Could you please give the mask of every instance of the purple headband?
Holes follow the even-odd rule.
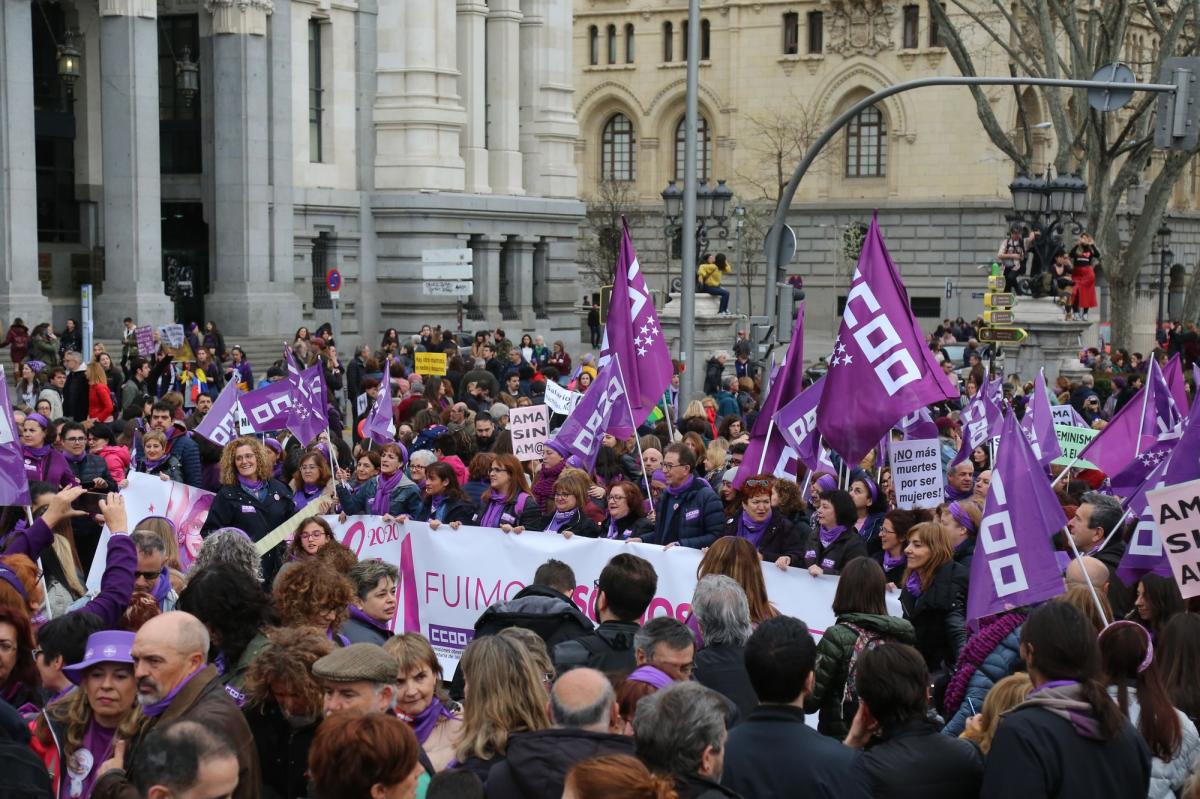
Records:
[[[265,443],[266,447],[272,450],[278,454],[283,454],[283,445],[277,440],[273,438],[266,438]]]
[[[29,600],[27,592],[23,584],[18,577],[15,572],[6,566],[0,565],[0,579],[12,586],[28,605]]]
[[[950,515],[973,535],[977,534],[978,530],[971,518],[961,506],[961,502],[955,501],[948,504],[948,508]]]
[[[672,684],[673,680],[669,675],[656,667],[651,665],[644,665],[639,667],[628,676],[628,680],[641,682],[650,685],[656,689],[662,689]]]
[[[860,475],[854,479],[858,482],[862,482],[867,488],[871,497],[872,504],[876,501],[878,492],[878,487],[870,478],[864,475]]]
[[[556,440],[549,440],[544,443],[545,447],[554,451],[565,459],[569,457],[571,453],[569,449],[564,445]]]
[[[1147,651],[1142,661],[1137,668],[1137,672],[1140,674],[1144,672],[1149,668],[1153,661],[1154,651],[1152,638],[1146,628],[1139,624],[1130,620],[1120,619],[1110,623],[1100,632],[1099,636],[1101,637],[1115,626],[1122,625],[1132,626],[1145,634],[1146,638]]]
[[[26,420],[32,420],[36,422],[45,430],[49,429],[51,423],[46,417],[38,413],[30,413],[26,415]]]
[[[822,492],[826,492],[834,490],[837,488],[837,480],[831,475],[827,473],[821,475],[817,480],[817,486]]]

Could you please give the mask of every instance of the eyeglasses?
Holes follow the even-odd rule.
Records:
[[[84,443],[87,439],[83,437],[73,436],[71,437],[67,437],[62,440],[66,443]]]
[[[322,530],[317,531],[313,531],[301,533],[300,540],[310,540],[321,539],[327,537],[327,533]]]
[[[617,494],[613,493],[608,496],[608,499],[610,502],[615,501],[625,501],[627,498],[622,494]]]
[[[490,474],[505,473],[507,470],[502,467],[490,467],[488,471]]]
[[[161,571],[135,571],[134,574],[135,578],[141,578],[147,582],[155,580],[161,575]]]
[[[766,479],[747,479],[744,483],[745,486],[752,487],[767,487],[771,485],[771,481]]]
[[[679,463],[668,463],[664,461],[662,464],[662,468],[664,472],[680,466],[683,464]]]

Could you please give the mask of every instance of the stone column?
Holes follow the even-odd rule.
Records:
[[[269,138],[272,134],[274,108],[268,87],[270,79],[267,39],[271,0],[206,0],[206,8],[213,14],[212,27],[213,142],[215,156],[210,165],[214,186],[213,281],[206,308],[227,336],[291,334],[299,314],[299,303],[291,287],[292,271],[289,264],[280,268],[287,276],[273,272],[272,251],[277,236],[270,209],[273,193],[269,178],[278,165],[272,163]],[[293,257],[288,245],[287,258]]]
[[[487,113],[485,83],[487,79],[486,62],[486,25],[488,6],[484,0],[457,0],[457,48],[459,75],[458,82],[459,92],[466,114],[461,150],[465,166],[465,191],[469,193],[489,193],[489,162],[486,140]]]
[[[0,174],[4,177],[0,181],[0,318],[6,325],[19,316],[31,330],[39,322],[50,320],[50,306],[42,291],[37,268],[38,253],[36,212],[37,202],[36,189],[31,8],[30,0],[0,0]]]
[[[163,324],[174,320],[174,307],[165,294],[162,278],[160,163],[159,154],[158,39],[155,0],[100,0],[101,109],[103,168],[103,221],[106,276],[103,287],[103,301],[96,303],[94,314],[97,336],[119,330],[124,316],[131,316],[140,324]]]
[[[521,195],[525,193],[522,178],[522,156],[520,150],[521,45],[520,26],[522,17],[518,0],[490,0],[487,24],[487,115],[490,183],[494,194]]]
[[[517,316],[525,330],[534,328],[533,291],[534,249],[540,238],[534,236],[518,236],[510,240],[512,262],[510,298]]]
[[[578,189],[577,170],[575,164],[575,146],[579,133],[572,102],[572,16],[569,4],[539,0],[521,0],[521,120],[520,147],[523,155],[524,185],[530,195],[576,198]]]
[[[499,299],[499,289],[501,262],[501,248],[505,237],[494,235],[480,235],[472,238],[474,288],[472,297],[473,303],[484,316],[485,325],[493,326],[500,320]]]
[[[466,116],[459,101],[456,24],[456,5],[446,0],[393,0],[380,4],[377,25],[377,94],[375,102],[376,158],[376,189],[427,189],[461,191],[464,186],[464,165],[459,143]]]

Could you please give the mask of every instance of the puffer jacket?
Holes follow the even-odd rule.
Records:
[[[656,528],[652,537],[645,539],[645,543],[652,543],[664,546],[673,542],[685,547],[699,549],[709,546],[724,534],[726,520],[720,499],[700,476],[693,476],[691,484],[677,495],[664,491],[660,497],[656,510]]]
[[[1016,672],[1021,663],[1020,650],[1020,642],[1021,626],[1004,638],[996,648],[985,657],[983,661],[969,679],[963,701],[954,715],[943,728],[943,734],[958,737],[965,729],[966,720],[971,716],[982,711],[983,701],[996,682]]]
[[[843,703],[850,662],[859,634],[848,625],[854,625],[869,633],[879,634],[887,642],[898,642],[912,645],[916,637],[912,624],[906,620],[895,616],[864,613],[849,613],[838,616],[836,623],[825,631],[818,645],[812,693],[805,700],[805,713],[819,712],[818,732],[841,739],[847,734],[857,708],[857,703]]]
[[[1156,756],[1152,758],[1148,799],[1171,799],[1180,795],[1200,752],[1200,736],[1194,723],[1182,712],[1174,710],[1181,723],[1182,739],[1180,749],[1170,761],[1165,762]],[[1137,729],[1140,713],[1136,688],[1131,685],[1128,689],[1128,717],[1131,724]],[[1108,686],[1108,692],[1115,702],[1118,695],[1116,686]]]

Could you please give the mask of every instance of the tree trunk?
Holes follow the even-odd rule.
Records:
[[[1109,290],[1111,331],[1111,343],[1114,348],[1129,348],[1133,339],[1133,319],[1136,300],[1136,277],[1132,280],[1125,280],[1109,272],[1107,276]]]
[[[1177,318],[1182,321],[1195,321],[1200,315],[1200,266],[1196,266],[1193,270],[1189,279],[1181,311]]]

